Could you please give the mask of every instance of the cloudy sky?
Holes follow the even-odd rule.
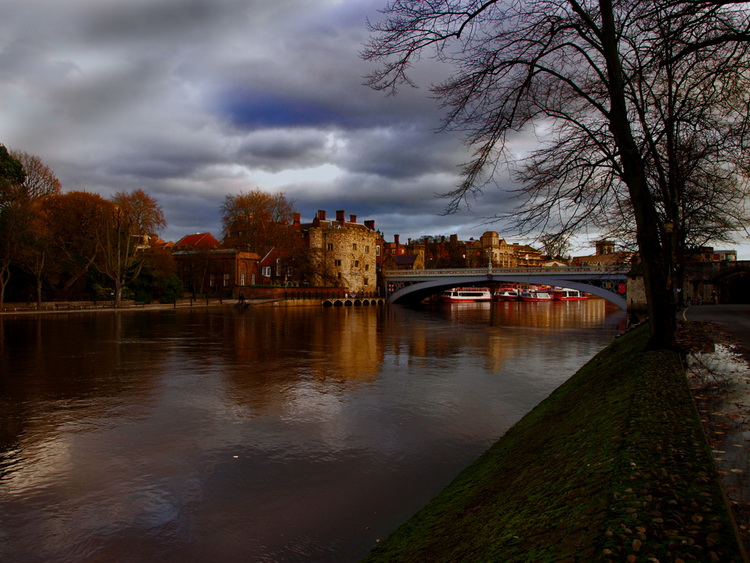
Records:
[[[367,19],[376,20],[387,0],[64,0],[4,0],[0,22],[0,144],[37,155],[59,176],[65,190],[85,189],[107,197],[116,191],[142,188],[162,204],[169,225],[161,236],[174,241],[186,234],[208,231],[220,236],[219,208],[226,195],[256,189],[284,193],[308,222],[320,208],[332,215],[340,208],[362,220],[373,219],[387,239],[456,234],[465,239],[491,229],[518,243],[501,225],[488,226],[481,220],[508,205],[508,195],[492,188],[468,212],[444,216],[447,200],[435,197],[459,184],[458,168],[468,157],[460,135],[437,133],[441,115],[428,87],[448,70],[427,59],[413,73],[421,88],[403,90],[393,98],[361,84],[374,65],[361,60],[359,55],[368,36]]]

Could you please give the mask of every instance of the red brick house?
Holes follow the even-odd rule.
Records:
[[[260,258],[258,254],[235,249],[223,249],[217,239],[210,233],[200,233],[193,235],[187,235],[174,245],[173,257],[177,265],[177,272],[185,287],[195,296],[199,294],[227,296],[226,297],[236,296],[240,288],[259,283],[260,276],[259,266]]]

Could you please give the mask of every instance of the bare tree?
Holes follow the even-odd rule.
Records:
[[[114,306],[119,307],[122,302],[122,292],[127,283],[136,279],[140,273],[145,263],[143,251],[148,244],[149,236],[157,232],[166,225],[162,209],[156,201],[142,190],[137,189],[130,192],[117,192],[112,199],[114,205],[108,227],[99,243],[100,250],[97,268],[114,283]]]
[[[729,147],[744,147],[746,115],[746,50],[735,42],[699,46],[691,2],[673,2],[666,6],[653,2],[598,0],[520,0],[512,3],[476,0],[395,0],[386,7],[384,20],[372,25],[373,36],[363,56],[384,63],[369,79],[370,86],[394,92],[399,85],[410,83],[407,73],[414,60],[432,48],[440,59],[455,66],[451,79],[433,88],[447,111],[444,127],[466,129],[468,143],[475,148],[474,157],[464,166],[464,182],[450,195],[454,210],[467,195],[483,189],[493,179],[496,166],[508,155],[504,144],[509,133],[544,125],[546,143],[520,166],[523,200],[520,217],[522,228],[560,235],[594,225],[631,225],[642,261],[651,326],[651,347],[671,346],[674,332],[672,276],[676,248],[685,238],[683,217],[690,195],[712,188],[704,181],[720,172],[733,179],[741,170],[726,159],[715,162],[715,155]],[[739,8],[716,7],[699,14],[703,33],[721,35],[724,29],[746,27],[747,13]],[[703,177],[690,170],[686,158],[705,153]],[[744,184],[738,180],[722,187],[738,188],[737,195],[744,195]],[[725,214],[725,227],[737,226]],[[745,100],[736,107],[726,99]]]

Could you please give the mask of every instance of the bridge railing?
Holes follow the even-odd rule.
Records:
[[[549,267],[535,268],[527,267],[505,268],[466,268],[419,270],[389,270],[383,272],[384,277],[390,279],[424,277],[449,277],[464,276],[509,275],[513,276],[544,275],[562,276],[571,274],[606,275],[624,275],[631,269],[629,265],[616,265],[614,266],[588,266],[566,267]]]

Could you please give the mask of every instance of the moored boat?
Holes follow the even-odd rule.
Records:
[[[480,287],[457,287],[442,292],[440,296],[441,300],[448,302],[470,302],[491,301],[492,295],[488,288]]]
[[[586,300],[587,298],[586,294],[583,293],[578,290],[566,288],[557,288],[552,291],[552,295],[555,300],[568,301],[582,300]]]
[[[519,298],[519,292],[517,288],[513,287],[501,287],[496,290],[493,294],[493,300],[498,301],[517,301]]]
[[[523,302],[535,302],[552,301],[553,297],[547,290],[533,289],[528,289],[522,291],[520,295],[520,300]]]

